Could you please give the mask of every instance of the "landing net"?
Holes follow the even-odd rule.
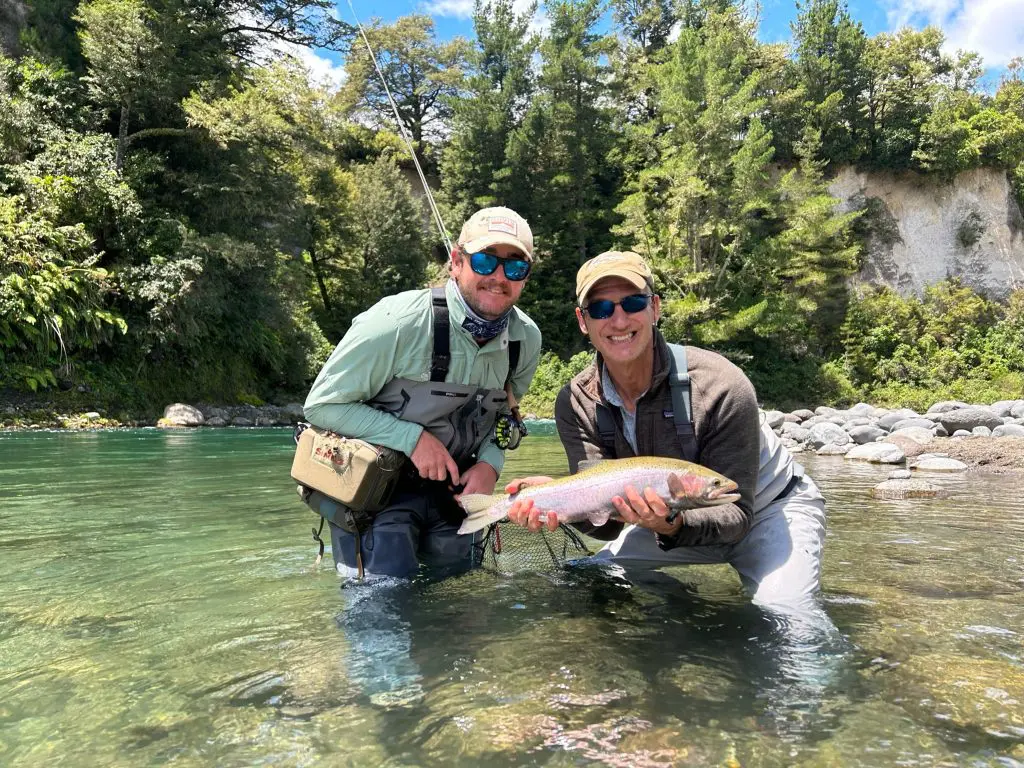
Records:
[[[490,525],[481,543],[477,545],[477,565],[503,573],[560,569],[570,562],[592,554],[579,534],[571,527],[562,524],[556,531],[543,530],[532,532],[521,526],[504,521]]]

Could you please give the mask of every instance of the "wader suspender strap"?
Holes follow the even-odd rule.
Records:
[[[672,354],[669,373],[671,394],[673,403],[673,416],[677,436],[681,447],[684,461],[697,462],[697,445],[692,416],[692,400],[685,345],[669,344]]]
[[[450,365],[450,331],[449,312],[444,287],[436,287],[431,290],[433,321],[433,347],[430,378],[431,382],[444,382]]]
[[[670,363],[669,380],[673,409],[670,415],[673,419],[684,459],[696,463],[698,450],[692,416],[692,399],[685,347],[681,345],[669,344],[672,355]],[[598,403],[596,411],[597,426],[603,451],[611,458],[616,458],[615,443],[615,423],[611,410],[603,404]]]
[[[450,350],[450,324],[449,311],[444,287],[436,287],[431,289],[431,294],[433,318],[433,347],[430,380],[434,382],[444,382],[449,368],[451,359]],[[508,348],[509,360],[509,368],[508,379],[510,381],[518,366],[521,348],[521,342],[517,340],[511,340]]]

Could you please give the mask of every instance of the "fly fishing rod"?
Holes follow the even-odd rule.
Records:
[[[424,191],[432,216],[449,255],[452,250],[452,244],[440,212],[435,202],[431,191],[414,148],[412,140],[402,120],[398,107],[379,65],[377,58],[363,27],[354,9],[352,0],[347,0],[351,12],[375,70],[382,84],[395,117],[400,134],[408,149]]]

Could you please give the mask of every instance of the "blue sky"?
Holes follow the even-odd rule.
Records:
[[[986,81],[995,84],[1011,58],[1024,55],[1024,0],[847,0],[851,15],[862,24],[869,36],[908,25],[919,29],[931,23],[944,31],[950,52],[961,48],[981,53],[987,69]],[[351,0],[357,15],[363,23],[376,16],[388,22],[411,13],[426,13],[434,18],[438,35],[442,40],[457,35],[472,36],[471,12],[474,0]],[[767,43],[790,40],[790,24],[797,13],[794,0],[761,0],[759,37]],[[333,52],[297,52],[318,79],[338,83],[343,76],[343,62]],[[341,0],[336,7],[343,20],[353,21],[347,0]],[[534,22],[543,30],[544,12],[542,6]],[[525,6],[528,0],[516,0]]]

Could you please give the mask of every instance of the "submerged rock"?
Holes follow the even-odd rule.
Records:
[[[948,493],[938,486],[921,479],[891,479],[882,482],[872,489],[871,494],[874,498],[889,499],[928,498],[935,498],[944,496]]]
[[[946,457],[932,456],[922,457],[910,465],[910,468],[921,471],[936,472],[962,472],[968,470],[968,465],[958,460]]]

